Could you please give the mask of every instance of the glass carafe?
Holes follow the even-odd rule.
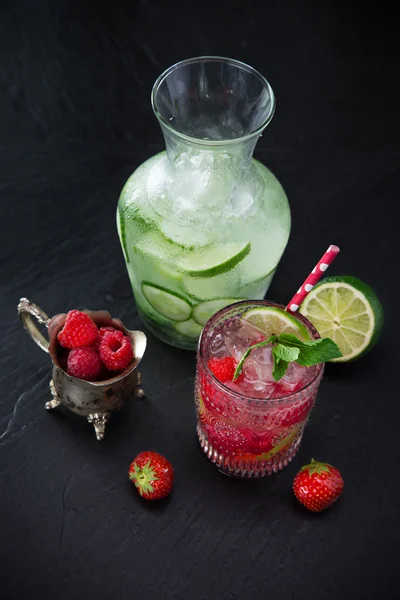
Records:
[[[119,200],[117,215],[118,230],[138,310],[147,328],[165,342],[185,349],[195,349],[203,325],[218,310],[239,299],[263,299],[287,243],[290,231],[290,210],[285,191],[270,170],[252,157],[257,140],[273,116],[275,101],[271,86],[261,74],[239,61],[216,57],[200,57],[183,61],[171,67],[158,78],[152,90],[152,104],[165,138],[166,150],[150,158],[137,168],[125,184]]]

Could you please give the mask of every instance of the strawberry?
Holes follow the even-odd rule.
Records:
[[[342,494],[344,487],[344,482],[338,469],[326,463],[317,462],[313,458],[310,464],[303,466],[295,478],[293,484],[293,490],[296,497],[308,510],[315,512],[321,512],[333,504]]]
[[[136,487],[142,497],[148,500],[157,500],[165,497],[169,495],[172,489],[174,474],[172,465],[164,456],[152,451],[146,451],[140,453],[131,464],[129,470],[129,477]]]
[[[223,383],[232,382],[237,365],[237,364],[233,357],[229,356],[226,356],[222,358],[212,357],[208,362],[208,366],[210,370],[219,381]],[[235,382],[236,383],[241,382],[243,378],[242,373]]]

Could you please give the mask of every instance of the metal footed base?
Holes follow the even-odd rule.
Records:
[[[111,415],[107,413],[94,413],[86,417],[89,423],[93,424],[95,431],[97,440],[99,441],[103,440],[105,433],[105,426]]]
[[[57,395],[54,384],[53,380],[51,380],[49,384],[50,391],[52,395],[53,399],[50,401],[46,402],[45,407],[46,410],[52,410],[56,408],[61,405],[61,402]]]
[[[87,412],[83,414],[87,419],[90,424],[94,427],[97,440],[100,441],[104,439],[105,433],[105,426],[111,416],[111,412],[104,411],[102,412],[94,412],[87,415]],[[53,399],[45,403],[45,409],[49,411],[54,409],[63,404],[57,394],[53,379],[52,379],[49,384],[50,391]],[[142,379],[141,374],[137,371],[137,387],[132,392],[134,398],[145,398],[145,392],[141,386]],[[66,408],[70,408],[68,404]]]

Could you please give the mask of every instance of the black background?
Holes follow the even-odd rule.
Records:
[[[398,267],[396,207],[400,181],[398,62],[396,19],[385,4],[358,2],[261,2],[62,1],[3,1],[0,5],[0,170],[1,232],[0,365],[1,599],[191,599],[398,598],[399,525],[398,430],[398,372],[394,366]],[[111,419],[104,442],[97,443],[91,425],[62,411],[47,415],[42,407],[49,398],[50,361],[30,340],[16,318],[19,297],[27,296],[51,315],[74,308],[106,308],[132,329],[140,327],[115,229],[115,207],[124,181],[141,162],[164,147],[162,136],[150,105],[151,84],[164,69],[178,60],[201,54],[225,55],[248,62],[267,76],[277,96],[277,113],[257,145],[256,157],[268,165],[283,183],[291,203],[293,223],[291,239],[268,295],[278,301],[287,302],[326,247],[336,242],[342,251],[329,273],[358,275],[378,291],[385,308],[386,325],[379,346],[359,363],[328,369],[298,456],[286,470],[262,481],[242,482],[223,477],[203,456],[196,442],[193,394],[194,354],[172,349],[150,335],[142,368],[148,399],[133,402],[128,411]],[[290,485],[296,472],[312,455],[340,467],[347,487],[339,503],[321,515],[308,514],[293,498]],[[156,506],[141,500],[128,480],[127,467],[135,455],[146,448],[164,453],[175,466],[176,484],[170,499]]]

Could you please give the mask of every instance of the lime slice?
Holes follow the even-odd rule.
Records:
[[[182,274],[176,270],[177,258],[182,250],[168,242],[159,232],[151,232],[146,235],[142,236],[140,240],[132,250],[131,257],[136,269],[142,280],[168,290],[172,282],[178,285],[182,278]]]
[[[349,276],[334,276],[325,278],[322,282],[316,285],[307,296],[300,307],[300,312],[312,322],[322,337],[328,337],[332,339],[338,344],[343,356],[332,360],[331,362],[349,362],[357,359],[370,350],[378,340],[383,324],[383,308],[375,292],[366,284],[357,278]]]
[[[283,333],[293,334],[300,339],[305,341],[310,340],[311,337],[305,326],[292,315],[279,308],[273,307],[260,307],[251,309],[242,314],[241,318],[264,333],[267,338],[273,334],[279,335]]]
[[[180,268],[191,276],[196,277],[211,277],[228,271],[234,267],[248,255],[251,249],[250,241],[243,243],[229,243],[219,246],[211,246],[192,253],[180,262]]]
[[[198,338],[202,330],[202,326],[197,323],[194,319],[190,319],[185,321],[177,323],[174,327],[179,333],[187,337],[194,339]]]
[[[183,298],[171,291],[158,286],[153,285],[149,283],[142,283],[142,292],[146,299],[155,310],[168,319],[175,321],[185,321],[190,318],[192,311],[191,305]]]
[[[210,317],[220,310],[233,303],[238,302],[245,299],[243,298],[218,298],[220,299],[211,300],[201,303],[194,307],[193,312],[193,317],[200,325],[204,326]]]
[[[127,252],[126,242],[125,223],[124,217],[122,211],[120,211],[117,207],[116,218],[117,229],[121,245],[125,260],[128,264],[129,258]]]
[[[134,247],[135,251],[139,252],[144,256],[149,256],[154,260],[167,262],[170,261],[176,262],[178,257],[182,255],[182,249],[177,246],[170,243],[165,238],[160,232],[153,231],[139,237]]]

